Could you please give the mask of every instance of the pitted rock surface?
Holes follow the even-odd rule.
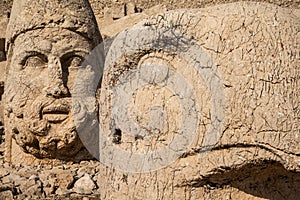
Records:
[[[121,17],[121,19],[110,19],[113,23],[106,36],[113,36],[126,28],[125,34],[137,30],[148,30],[152,31],[167,30],[171,33],[175,32],[171,45],[180,37],[186,39],[177,41],[195,41],[188,46],[210,55],[213,64],[208,62],[206,67],[216,66],[217,77],[221,79],[226,102],[222,107],[225,111],[220,135],[210,140],[204,137],[212,124],[213,102],[213,92],[201,74],[185,58],[197,58],[198,51],[185,57],[183,52],[168,52],[171,48],[153,50],[132,35],[127,35],[127,45],[123,46],[121,42],[113,42],[111,47],[116,53],[120,44],[124,53],[130,45],[141,44],[139,51],[131,51],[117,60],[113,60],[116,64],[106,69],[100,101],[104,109],[100,114],[102,124],[115,146],[131,153],[145,153],[145,147],[156,150],[167,145],[172,139],[181,121],[177,119],[183,114],[180,108],[181,99],[179,95],[174,95],[170,89],[159,85],[169,78],[171,73],[179,73],[193,89],[195,95],[190,95],[197,104],[199,113],[196,136],[186,152],[179,156],[179,159],[164,168],[154,172],[144,173],[127,173],[93,160],[77,162],[65,162],[58,166],[52,166],[53,161],[45,159],[41,162],[33,162],[36,157],[19,156],[23,153],[20,149],[16,152],[14,166],[4,162],[4,148],[3,127],[1,120],[2,101],[0,101],[0,199],[180,199],[298,199],[300,192],[299,125],[299,40],[299,1],[274,1],[280,5],[289,5],[288,9],[271,4],[243,2],[193,10],[178,10],[156,15],[131,28],[131,26],[148,15],[134,15],[127,18],[122,12],[123,4],[119,1],[91,1],[99,22],[102,23],[103,5],[120,4],[120,12],[109,16]],[[126,132],[131,122],[125,123],[125,128],[118,123],[109,123],[121,119],[127,114],[129,119],[137,119],[138,124],[149,130],[150,139],[146,141],[140,134],[134,137]],[[136,89],[131,101],[122,101],[123,95],[121,88],[132,89],[129,83],[134,83],[135,76],[151,84],[147,87]],[[210,4],[205,1],[188,3],[178,3],[168,4],[167,8],[180,7],[195,7]],[[57,32],[47,30],[38,32],[41,36],[46,32],[50,38]],[[130,108],[129,113],[118,113],[118,107]],[[141,6],[156,5],[158,1],[148,1]],[[136,5],[135,12],[140,12],[141,2]],[[203,151],[203,144],[209,144],[208,151]],[[0,62],[0,74],[4,74],[2,66],[4,62]],[[155,38],[155,35],[143,35],[148,39]],[[172,86],[180,82],[173,79]],[[150,137],[158,133],[162,134],[155,138]],[[141,69],[139,74],[134,73],[136,69]],[[114,26],[124,24],[124,28]],[[162,39],[159,48],[165,43]],[[66,41],[72,43],[73,37]],[[125,166],[129,160],[123,160]],[[135,19],[129,22],[125,20]]]
[[[6,33],[6,45],[7,57],[5,93],[5,106],[6,148],[6,160],[12,163],[37,164],[44,161],[43,157],[53,159],[45,162],[58,162],[62,160],[75,160],[77,155],[84,149],[77,133],[72,112],[77,109],[72,105],[73,81],[79,72],[79,67],[88,53],[102,41],[94,14],[87,0],[54,1],[48,2],[43,0],[39,1],[22,0],[14,3]]]

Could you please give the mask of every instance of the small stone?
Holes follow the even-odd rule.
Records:
[[[43,195],[42,186],[39,180],[36,184],[37,185],[34,185],[30,187],[26,190],[25,191],[24,193],[28,195],[33,196],[41,197]]]
[[[3,184],[14,183],[17,187],[17,185],[21,185],[25,180],[26,182],[26,179],[22,177],[18,176],[20,175],[13,174],[9,174],[9,175],[3,178],[2,181]]]
[[[2,168],[0,168],[0,178],[2,178],[8,175],[10,174],[8,173],[10,173],[8,169]]]
[[[40,180],[42,180],[43,184],[46,185],[46,184],[51,186],[49,187],[59,187],[62,189],[69,189],[73,183],[74,181],[73,173],[70,171],[57,168],[52,169],[54,170],[47,170],[42,172],[39,176]]]
[[[29,178],[33,176],[36,176],[37,172],[28,166],[25,166],[19,170],[16,174],[20,176],[25,178]]]
[[[39,177],[35,175],[33,175],[29,177],[29,180],[34,180],[35,181],[39,180]]]
[[[53,188],[55,187],[43,187],[43,190],[46,196],[50,196],[50,195],[54,194],[55,189]]]
[[[25,181],[21,184],[20,185],[20,190],[23,192],[27,190],[29,190],[27,189],[35,185],[36,181],[34,180],[27,180]]]
[[[77,176],[75,177],[79,178],[83,177],[86,173],[92,176],[95,175],[95,168],[91,166],[86,166],[79,168],[79,170],[77,172]]]
[[[8,190],[7,191],[1,192],[0,193],[0,199],[3,200],[12,200],[13,198],[13,196],[12,191]]]
[[[63,196],[71,194],[72,192],[69,190],[58,188],[55,193],[56,194],[60,196]]]
[[[130,2],[126,4],[125,5],[125,14],[126,16],[129,15],[133,14],[137,12],[137,9],[135,4],[131,2]]]
[[[95,183],[94,182],[88,174],[85,174],[83,177],[76,181],[74,186],[73,191],[79,194],[92,194],[93,189],[97,188],[96,187]]]
[[[66,165],[65,166],[64,164],[63,169],[66,170],[70,169],[70,166]]]

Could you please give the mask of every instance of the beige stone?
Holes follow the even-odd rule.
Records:
[[[24,164],[35,165],[41,162],[51,163],[77,159],[76,157],[84,148],[76,132],[76,127],[71,111],[75,109],[72,105],[73,81],[85,56],[97,45],[102,41],[95,18],[88,1],[84,0],[56,1],[47,2],[42,0],[38,1],[24,0],[13,4],[11,15],[7,30],[6,43],[8,60],[7,65],[7,73],[5,89],[5,112],[6,140],[7,150],[6,159],[14,164],[20,163]],[[86,152],[84,157],[89,158]]]
[[[92,190],[96,188],[96,186],[94,182],[88,174],[85,174],[85,175],[75,182],[74,186],[75,187],[71,190],[79,194],[92,194]]]
[[[131,2],[127,3],[125,5],[125,16],[133,14],[137,12],[137,8],[135,4]]]
[[[9,190],[7,191],[0,192],[0,198],[4,200],[9,200],[13,199],[13,196],[12,191]]]
[[[21,170],[15,175],[4,172],[0,184],[13,183],[17,185],[25,182],[32,187],[21,186],[23,193],[40,196],[41,186],[46,195],[69,195],[72,184],[78,178],[74,192],[89,194],[96,192],[96,182],[100,199],[298,199],[300,179],[299,170],[299,80],[299,9],[284,9],[276,5],[244,2],[210,7],[203,9],[173,11],[154,16],[133,27],[131,26],[148,16],[136,14],[116,20],[105,31],[108,38],[126,29],[112,45],[101,91],[101,108],[100,119],[107,138],[111,139],[113,147],[125,150],[133,156],[137,153],[144,154],[166,147],[175,137],[184,122],[185,130],[194,131],[192,142],[184,151],[177,149],[179,158],[170,163],[160,163],[163,168],[156,171],[144,173],[130,173],[119,170],[142,166],[140,160],[130,160],[125,156],[108,167],[101,163],[83,162],[84,167],[76,171],[76,175],[67,170],[55,168],[38,175],[41,182],[35,185],[33,180],[26,181],[26,170]],[[33,70],[25,74],[24,80],[16,81],[21,76],[16,69],[9,68],[7,82],[9,90],[4,92],[13,96],[14,102],[5,97],[7,104],[6,119],[18,119],[8,121],[8,134],[16,127],[22,131],[26,130],[26,122],[21,123],[22,113],[15,112],[24,101],[18,101],[18,95],[29,85],[32,90],[38,88],[37,94],[42,90],[42,82],[52,83],[46,73],[40,74],[40,81],[31,86],[26,75],[41,73]],[[47,47],[47,42],[35,45],[52,37],[58,42],[74,44],[84,48],[84,38],[68,31],[46,25],[40,30],[31,30],[16,36],[15,40],[9,36],[9,40],[15,51],[10,54],[21,53],[20,42],[26,47]],[[22,137],[8,143],[7,156],[15,164],[53,164],[57,156],[47,156],[54,151],[64,154],[63,159],[76,160],[68,146],[62,149],[54,149],[38,152],[33,148],[28,150],[36,156],[23,153],[32,143],[22,143]],[[32,96],[30,92],[24,109],[25,117],[35,107],[28,107],[37,96]],[[13,194],[9,191],[0,193],[0,198],[12,198]],[[142,127],[143,132],[136,132],[132,123]],[[33,134],[38,140],[39,144],[44,142],[43,136]],[[214,125],[218,125],[212,133],[207,137],[209,130]],[[136,87],[135,77],[141,83],[148,84]],[[8,64],[14,66],[15,59],[11,59]],[[51,133],[57,134],[61,126]],[[21,136],[31,136],[29,131]],[[14,30],[11,35],[18,34],[18,30]],[[19,198],[25,198],[27,194],[21,194]],[[158,154],[164,162],[164,155]],[[58,104],[64,101],[59,97]],[[212,122],[214,118],[221,123]],[[37,155],[47,158],[38,159]],[[124,32],[127,36],[124,43]],[[79,197],[72,193],[71,197]],[[44,99],[37,98],[41,103]]]
[[[69,189],[71,189],[70,188],[74,181],[74,177],[73,179],[74,174],[73,174],[69,171],[61,169],[54,168],[53,170],[46,170],[44,171],[39,175],[41,180],[45,186],[45,187],[50,188],[55,188],[59,187],[64,190]]]
[[[167,7],[160,5],[155,6],[155,7],[148,9],[141,13],[133,13],[117,20],[112,21],[114,20],[109,21],[108,22],[106,18],[102,19],[98,19],[99,26],[101,27],[101,34],[102,34],[104,38],[110,38],[114,37],[119,33],[131,27],[150,16],[160,13],[165,12]]]
[[[118,35],[113,43],[108,54],[101,92],[102,107],[100,117],[104,137],[110,138],[106,142],[110,142],[107,146],[103,145],[100,152],[109,149],[109,157],[107,163],[120,170],[108,169],[100,170],[107,179],[99,181],[98,186],[104,188],[106,200],[118,197],[142,199],[198,199],[204,195],[204,199],[225,199],[231,196],[237,199],[244,198],[255,199],[240,191],[265,199],[296,198],[297,182],[292,181],[292,175],[287,176],[292,189],[283,189],[284,181],[280,182],[279,175],[293,173],[298,178],[300,169],[299,148],[299,120],[297,116],[299,112],[299,53],[299,10],[286,9],[270,4],[242,2],[209,7],[204,9],[172,11],[152,17]],[[191,145],[186,144],[186,152],[178,151],[179,159],[170,164],[164,155],[159,154],[165,168],[151,173],[139,174],[123,173],[119,171],[150,170],[143,162],[153,164],[153,168],[157,167],[154,161],[139,160],[138,154],[146,155],[168,146],[178,134],[177,130],[182,126],[195,125],[188,122],[197,119],[197,127],[195,137]],[[198,116],[193,115],[194,110],[182,101],[190,98],[197,106]],[[261,190],[250,187],[261,187],[267,184],[272,184],[283,193],[270,192],[265,186]],[[232,183],[235,178],[237,189],[219,189],[223,184]],[[212,193],[202,187],[208,183],[214,188]],[[252,181],[238,182],[248,176],[253,177]],[[191,113],[190,116],[180,109],[182,105]],[[211,126],[215,126],[214,131],[209,132]],[[261,169],[265,174],[258,174]],[[254,184],[257,179],[258,185]]]

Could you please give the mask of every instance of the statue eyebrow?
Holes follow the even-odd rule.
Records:
[[[85,58],[89,53],[88,51],[81,49],[74,49],[76,50],[68,51],[61,56],[61,59],[63,59],[69,56],[73,55],[77,55],[83,57],[81,58]]]
[[[19,64],[24,65],[26,61],[29,57],[36,56],[38,56],[46,60],[44,61],[47,61],[48,60],[46,55],[40,52],[36,51],[26,51],[20,55],[23,55],[21,56],[22,58],[19,62]]]

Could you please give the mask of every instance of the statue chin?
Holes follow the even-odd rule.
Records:
[[[86,102],[77,102],[72,99],[72,97],[60,98],[46,97],[48,96],[40,95],[31,101],[27,101],[26,104],[21,104],[19,93],[11,89],[12,93],[16,93],[14,100],[9,105],[12,112],[8,115],[8,125],[16,145],[20,147],[20,151],[34,156],[40,159],[44,158],[66,160],[70,160],[84,149],[84,146],[79,136],[78,132],[83,132],[86,127],[90,127],[90,122],[95,121],[94,119],[97,115],[95,114],[97,110],[94,106],[87,110],[88,105],[85,105]],[[94,118],[91,117],[91,113],[93,113]],[[32,94],[27,94],[28,96],[32,96]]]
[[[72,156],[76,155],[83,147],[83,146],[77,133],[75,125],[71,116],[62,116],[58,114],[57,116],[53,114],[50,120],[46,118],[39,120],[27,119],[29,120],[23,119],[21,123],[18,119],[15,124],[19,124],[13,131],[13,137],[18,145],[20,146],[25,153],[31,154],[38,158],[42,158],[63,159]],[[65,119],[61,122],[57,123],[54,119]]]

